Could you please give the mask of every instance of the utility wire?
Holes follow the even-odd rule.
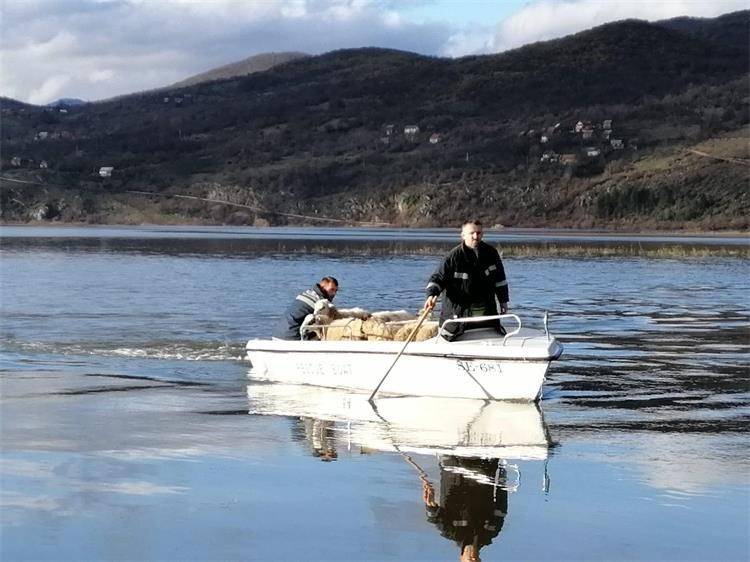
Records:
[[[303,219],[342,224],[355,224],[365,226],[393,226],[391,223],[367,221],[358,221],[308,215],[270,211],[257,207],[215,199],[193,196],[174,194],[165,194],[143,191],[129,190],[125,193],[129,193],[165,197],[170,197],[209,202],[249,209],[257,213],[275,215],[293,218],[299,218]]]
[[[323,222],[335,223],[344,225],[351,224],[362,226],[372,226],[383,227],[396,226],[391,223],[370,221],[359,221],[290,213],[266,210],[258,207],[221,200],[187,195],[160,193],[136,190],[127,190],[122,193],[126,193],[160,197],[169,197],[208,202],[243,208],[262,214],[274,215]],[[18,183],[44,186],[63,187],[69,187],[63,185],[46,182],[21,180],[0,176],[0,180]]]

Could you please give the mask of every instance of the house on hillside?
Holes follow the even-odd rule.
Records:
[[[418,125],[408,125],[404,127],[404,135],[409,136],[413,136],[419,133],[420,129]]]
[[[573,165],[577,163],[577,155],[575,154],[567,153],[565,154],[561,154],[559,158],[559,162],[564,165]]]
[[[624,144],[622,139],[611,139],[610,141],[611,147],[615,150],[621,150],[624,148]]]
[[[576,124],[574,129],[575,133],[581,134],[585,138],[590,138],[593,136],[594,128],[593,124],[588,120],[586,121],[578,121]]]
[[[100,167],[99,172],[100,177],[111,177],[113,172],[114,168],[110,166],[106,166],[104,167]]]
[[[586,147],[585,152],[587,157],[597,157],[601,155],[601,151],[599,148],[593,147]]]
[[[429,141],[432,144],[437,144],[442,141],[442,137],[439,133],[435,133],[430,136]]]
[[[49,136],[49,132],[47,131],[39,131],[35,136],[35,140],[46,140]]]
[[[607,130],[611,130],[612,128],[612,121],[611,119],[607,119],[602,122],[602,129]]]
[[[22,163],[22,160],[20,156],[15,156],[11,158],[11,163],[10,161],[11,166],[18,167],[20,167]]]
[[[540,162],[558,163],[559,159],[558,154],[553,151],[546,151],[541,155],[540,160]]]
[[[546,135],[542,135],[540,138],[540,143],[545,144],[548,142],[549,142],[549,137]]]
[[[394,130],[395,126],[394,124],[387,124],[385,127],[385,135],[389,137],[392,135]]]
[[[48,163],[46,160],[42,160],[39,165],[39,168],[42,169],[47,169],[48,167]]]

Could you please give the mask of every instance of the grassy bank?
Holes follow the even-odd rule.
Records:
[[[561,244],[557,243],[534,244],[524,243],[519,244],[505,243],[495,245],[505,257],[533,258],[537,257],[584,258],[607,257],[645,257],[657,259],[685,259],[718,257],[750,259],[750,245],[736,246],[720,246],[672,244],[668,245],[620,244],[604,245]],[[416,242],[412,243],[343,243],[327,244],[318,242],[305,244],[279,242],[277,248],[280,252],[359,255],[442,255],[455,244],[437,243],[433,244]]]

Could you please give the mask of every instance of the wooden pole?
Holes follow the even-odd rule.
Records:
[[[405,350],[407,346],[413,339],[424,321],[432,310],[434,305],[432,306],[426,306],[420,316],[417,324],[412,331],[394,360],[378,384],[373,391],[368,400],[368,401],[372,403],[379,389]]]

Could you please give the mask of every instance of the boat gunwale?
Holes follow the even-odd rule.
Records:
[[[506,362],[514,361],[529,362],[547,362],[556,360],[563,354],[563,348],[559,342],[557,352],[551,355],[532,357],[487,355],[471,354],[455,354],[420,352],[404,352],[402,356],[418,357],[428,357],[461,360],[488,360]],[[329,354],[333,353],[337,354],[376,355],[392,356],[393,352],[385,351],[351,350],[309,349],[252,349],[245,347],[248,353],[308,354],[323,353]]]

